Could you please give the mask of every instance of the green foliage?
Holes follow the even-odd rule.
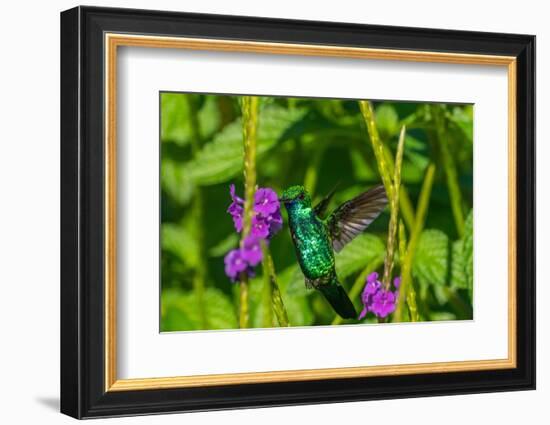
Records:
[[[414,259],[413,268],[413,276],[422,284],[444,285],[446,281],[448,264],[448,253],[449,241],[447,235],[441,231],[434,229],[427,229],[422,232],[420,237]]]
[[[179,94],[171,93],[163,93],[161,97],[161,109],[162,113],[161,132],[161,140],[175,143],[179,145],[184,145],[188,143],[191,135],[191,122],[189,118],[190,114],[188,102],[185,97]]]
[[[302,326],[309,325],[314,323],[314,316],[307,296],[313,295],[313,291],[306,288],[304,284],[304,277],[296,264],[294,264],[278,273],[279,285],[283,295],[283,301],[288,314],[290,323],[294,326]]]
[[[212,136],[217,130],[220,124],[221,116],[217,103],[217,96],[206,96],[188,95],[184,96],[178,93],[163,93],[161,96],[161,109],[162,113],[161,130],[161,140],[183,146],[189,143],[193,134],[191,114],[193,113],[189,100],[192,102],[203,101],[201,106],[198,111],[197,116],[200,135],[204,138]]]
[[[204,147],[194,159],[186,165],[190,177],[196,184],[205,185],[217,184],[235,177],[241,172],[243,164],[242,121],[238,119],[226,127],[208,143]],[[288,110],[274,106],[267,107],[262,111],[259,123],[257,146],[257,155],[258,161],[278,143],[282,141],[286,130],[304,115],[304,110]]]
[[[190,330],[202,329],[200,319],[199,307],[196,301],[196,295],[192,292],[182,292],[178,290],[165,289],[163,293],[161,311],[162,318],[161,323],[161,331],[167,331]],[[205,303],[208,325],[208,329],[225,329],[237,327],[237,317],[232,302],[224,293],[217,289],[213,288],[207,288],[205,292]]]
[[[344,279],[353,274],[361,270],[376,259],[382,257],[385,251],[385,245],[380,237],[369,233],[365,233],[357,237],[347,245],[344,248],[341,252],[336,255],[336,267],[339,278]]]
[[[473,116],[473,108],[467,106],[465,107],[455,107],[449,115],[451,122],[459,128],[466,138],[466,142],[472,145],[473,139],[473,128],[472,124]]]
[[[473,266],[473,210],[471,210],[466,220],[465,226],[464,245],[463,250],[467,280],[467,286],[471,297],[472,296],[473,286],[474,273]]]
[[[228,235],[228,236],[221,240],[208,251],[209,255],[213,257],[219,257],[223,256],[238,244],[239,238],[238,234],[233,232]]]
[[[177,162],[167,159],[162,162],[161,177],[162,187],[168,196],[180,204],[185,204],[189,202],[193,193],[194,185],[189,175],[187,168],[183,167]]]
[[[223,258],[240,240],[226,211],[230,202],[229,185],[235,183],[238,194],[244,197],[242,112],[237,96],[162,93],[160,98],[161,134],[161,331],[203,329],[202,310],[206,318],[206,327],[210,329],[238,328],[239,290],[225,275]],[[423,182],[430,164],[437,164],[430,198],[426,205],[424,231],[420,232],[410,273],[411,291],[417,290],[418,316],[421,320],[468,319],[472,317],[473,259],[472,185],[473,179],[473,109],[471,105],[439,105],[435,108],[426,104],[402,102],[372,102],[372,125],[378,132],[376,155],[385,161],[386,173],[392,177],[400,127],[407,126],[401,171],[400,214],[410,238]],[[279,193],[290,185],[304,184],[311,189],[315,202],[339,185],[329,210],[381,182],[379,165],[357,100],[262,97],[259,103],[256,164],[256,184],[262,187],[271,187]],[[281,296],[292,326],[323,325],[340,322],[318,291],[305,288],[304,278],[297,264],[283,207],[284,228],[269,244]],[[374,270],[382,274],[390,214],[388,208],[367,230],[336,255],[337,275],[358,307],[366,273]],[[262,267],[258,266],[248,285],[250,327],[264,327],[266,322],[265,283]],[[446,160],[452,159],[452,172],[447,174],[441,160],[441,138],[445,140]],[[464,222],[463,235],[459,236],[453,213],[452,201],[455,215],[463,212]],[[402,274],[401,252],[396,260],[393,275]],[[449,193],[448,175],[452,178],[453,202]]]
[[[170,253],[176,256],[180,259],[187,265],[193,269],[199,263],[198,248],[197,243],[193,233],[189,228],[189,226],[178,226],[174,224],[169,223],[162,225],[161,232],[161,246],[163,251]]]
[[[452,265],[451,286],[458,289],[465,289],[468,291],[470,298],[472,297],[473,287],[473,211],[470,211],[465,222],[465,233],[463,239],[457,241],[453,243]]]
[[[395,108],[390,104],[382,104],[376,109],[375,122],[381,137],[384,140],[386,140],[397,133],[399,130],[399,118]]]
[[[459,289],[464,289],[468,288],[468,279],[466,273],[466,262],[464,252],[464,240],[458,240],[452,243],[452,252],[451,256],[452,260],[451,262],[452,266],[451,273],[451,287]]]

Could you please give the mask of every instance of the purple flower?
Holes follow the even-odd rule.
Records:
[[[235,194],[235,187],[232,183],[230,186],[230,193],[232,200],[232,202],[228,208],[227,211],[232,217],[234,224],[235,228],[238,232],[242,231],[243,223],[243,217],[244,207],[243,209],[244,200]]]
[[[242,253],[240,249],[233,249],[226,255],[224,259],[225,267],[225,273],[231,280],[236,281],[240,273],[248,269],[249,266],[247,262],[243,257]]]
[[[263,221],[268,227],[268,234],[264,238],[270,238],[281,230],[283,222],[280,210],[280,204],[276,192],[269,188],[259,188],[255,194],[255,198],[254,211],[258,217],[258,221]]]
[[[255,194],[255,198],[254,211],[264,216],[268,216],[272,214],[280,211],[280,204],[276,192],[269,188],[259,188]]]
[[[369,274],[366,281],[366,284],[363,291],[363,297],[375,295],[374,294],[380,289],[381,283],[378,279],[378,273],[374,272],[370,274]]]
[[[379,275],[375,271],[367,276],[366,282],[361,297],[362,302],[364,307],[361,312],[358,318],[360,320],[364,318],[368,312],[371,312],[382,319],[386,317],[395,310],[398,299],[398,291],[401,281],[401,277],[396,277],[393,283],[396,291],[387,290],[382,287],[382,283],[378,279]]]
[[[366,283],[362,293],[361,298],[364,307],[360,314],[358,318],[360,320],[366,316],[367,312],[372,311],[372,299],[375,294],[380,290],[381,284],[378,280],[378,273],[374,272],[367,276]]]
[[[235,203],[242,204],[240,205],[244,204],[244,200],[236,195],[235,185],[231,183],[230,188],[230,194],[233,202]]]
[[[395,288],[398,289],[399,289],[401,282],[401,278],[402,277],[398,276],[394,278],[394,282],[393,283]]]
[[[280,209],[266,217],[266,222],[268,223],[269,227],[269,233],[268,237],[270,238],[282,229],[283,221]]]
[[[281,230],[283,222],[280,210],[280,204],[276,192],[269,188],[257,188],[254,198],[254,204],[251,219],[249,235],[242,241],[242,245],[240,249],[234,249],[227,254],[224,260],[226,274],[235,282],[238,278],[239,274],[246,271],[251,276],[254,271],[253,267],[257,265],[262,259],[261,240],[268,240],[276,233]],[[236,195],[235,185],[231,184],[229,189],[232,201],[227,210],[233,220],[235,228],[240,233],[243,229],[244,200]]]
[[[252,218],[251,225],[250,234],[256,238],[265,239],[269,236],[269,225],[266,218],[265,218],[260,215],[254,215]]]
[[[250,234],[258,238],[269,239],[279,231],[281,230],[283,222],[280,210],[280,204],[276,192],[270,188],[258,188],[255,193],[253,211]],[[244,200],[236,195],[235,185],[230,184],[230,194],[232,201],[227,210],[233,220],[236,231],[241,232],[243,228]]]
[[[232,203],[230,206],[227,210],[232,217],[236,231],[238,232],[242,231],[243,225],[243,209],[240,205]]]
[[[377,293],[372,296],[372,302],[371,311],[379,317],[384,318],[394,311],[396,307],[397,298],[393,292],[388,290],[380,289]]]
[[[241,257],[251,266],[255,266],[262,261],[262,252],[260,239],[259,239],[251,235],[244,239],[242,248],[241,249]]]

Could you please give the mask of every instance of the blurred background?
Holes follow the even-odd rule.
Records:
[[[238,328],[238,289],[224,273],[224,255],[238,244],[239,238],[227,209],[230,203],[229,184],[235,183],[238,195],[243,195],[242,133],[241,112],[238,96],[201,95],[163,92],[160,96],[161,118],[161,331]],[[413,213],[401,211],[408,232],[414,220],[414,210],[428,163],[436,164],[436,172],[425,223],[414,258],[412,273],[421,321],[472,319],[472,274],[467,265],[472,258],[473,105],[437,104],[374,101],[376,125],[390,157],[394,157],[401,125],[407,127],[402,172],[402,183],[411,201]],[[272,187],[279,195],[288,185],[303,184],[315,200],[319,200],[338,184],[331,209],[381,181],[369,136],[356,100],[261,97],[260,102],[257,168],[259,187]],[[335,320],[335,313],[317,291],[307,290],[297,264],[286,221],[286,211],[282,208],[285,227],[271,241],[270,246],[284,303],[292,326],[320,325],[360,322]],[[348,291],[362,277],[367,268],[379,271],[383,269],[389,214],[387,210],[369,228],[366,233],[349,244],[336,258],[338,277]],[[262,327],[262,269],[258,265],[257,276],[250,281],[250,321],[252,327]],[[196,288],[203,288],[203,306],[197,304]],[[356,296],[353,300],[360,310],[361,300]],[[372,316],[361,322],[376,322]],[[394,273],[399,274],[399,261]]]

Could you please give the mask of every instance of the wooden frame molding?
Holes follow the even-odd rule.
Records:
[[[517,114],[516,83],[517,79],[516,56],[507,56],[390,49],[378,49],[307,44],[297,44],[244,41],[106,33],[104,37],[105,57],[105,178],[105,259],[105,309],[105,374],[104,379],[106,392],[261,383],[401,375],[507,369],[515,368],[517,364],[516,314],[517,310],[517,250],[516,159],[517,143],[516,118]],[[116,198],[116,130],[117,50],[123,46],[241,52],[366,59],[496,66],[508,68],[508,223],[509,227],[508,256],[508,357],[504,359],[359,367],[265,372],[135,379],[117,379],[116,271]]]

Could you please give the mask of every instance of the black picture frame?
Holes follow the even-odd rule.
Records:
[[[304,404],[535,389],[535,37],[528,35],[489,33],[275,19],[88,7],[77,7],[61,13],[61,412],[77,418]],[[517,316],[517,367],[512,369],[288,382],[132,391],[106,392],[104,382],[105,361],[104,324],[104,154],[104,32],[133,33],[206,38],[357,47],[513,56],[517,58]]]

